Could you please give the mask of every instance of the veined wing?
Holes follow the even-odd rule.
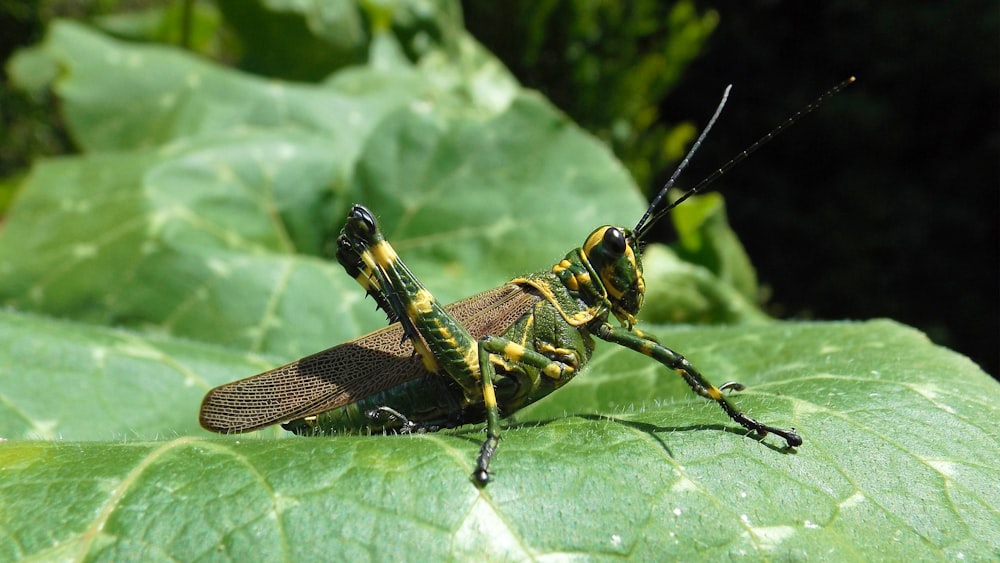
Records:
[[[199,421],[208,430],[224,433],[247,432],[280,422],[314,415],[347,405],[411,380],[429,375],[411,342],[403,340],[404,328],[397,322],[383,329],[251,377],[214,388],[207,393],[201,406]],[[542,298],[529,287],[508,284],[450,304],[445,307],[476,339],[488,335],[500,335]]]

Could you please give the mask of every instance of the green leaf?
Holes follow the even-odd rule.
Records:
[[[682,205],[672,210],[671,216],[678,235],[677,243],[673,246],[683,260],[703,265],[718,278],[724,280],[750,302],[757,301],[759,289],[754,268],[737,236],[730,227],[727,220],[724,201],[720,194],[714,193],[692,198]]]
[[[157,42],[178,45],[186,38],[187,47],[198,53],[207,54],[219,49],[218,37],[220,30],[221,17],[216,6],[206,3],[191,2],[189,3],[172,3],[165,5],[152,5],[144,9],[100,15],[92,19],[93,23],[103,30],[118,37],[139,41]]]
[[[363,63],[369,34],[364,23],[360,2],[333,2],[309,5],[281,0],[222,0],[216,3],[241,49],[240,66],[255,73],[295,80],[316,80],[343,66]]]
[[[735,287],[701,265],[685,261],[668,248],[652,244],[643,254],[644,274],[647,290],[641,317],[649,322],[702,323],[747,323],[766,322],[771,320],[755,306],[755,301],[747,297]]]
[[[472,57],[466,82],[437,60],[418,68],[391,73],[369,68],[341,72],[322,86],[268,84],[169,49],[131,46],[101,37],[73,23],[55,25],[44,49],[69,67],[60,87],[77,136],[104,140],[86,144],[93,152],[36,165],[0,234],[0,300],[16,309],[170,334],[293,359],[378,327],[383,321],[340,267],[327,259],[350,203],[362,202],[374,209],[393,244],[437,297],[446,303],[494,287],[517,275],[549,267],[602,223],[632,224],[642,212],[643,200],[623,169],[603,147],[534,94],[518,90],[505,99],[511,84],[490,70],[496,61]],[[696,270],[696,276],[670,283],[693,289],[697,307],[730,311],[727,320],[755,314],[712,276]],[[194,76],[201,85],[180,96],[177,84]],[[658,285],[656,259],[647,263],[650,286]],[[136,61],[146,72],[113,61]],[[141,108],[133,112],[118,111],[122,105]]]
[[[76,23],[61,20],[52,25],[41,49],[48,58],[43,58],[36,49],[11,68],[14,80],[36,85],[36,68],[48,69],[53,62],[64,70],[56,85],[69,130],[82,149],[89,151],[123,150],[161,145],[192,136],[248,128],[289,128],[319,131],[336,145],[330,157],[348,162],[369,130],[377,123],[380,116],[427,93],[406,69],[394,69],[392,75],[373,69],[346,71],[328,85],[320,86],[271,81],[224,68],[172,47],[132,44],[102,36]],[[367,77],[366,82],[355,79],[357,72]]]
[[[7,313],[0,315],[0,356],[15,364],[20,375],[3,379],[5,420],[19,416],[68,438],[99,437],[107,441],[13,441],[22,434],[8,425],[2,431],[11,441],[0,444],[0,556],[4,559],[316,559],[332,553],[352,559],[518,559],[576,553],[592,557],[626,556],[645,560],[749,556],[772,559],[856,559],[876,552],[891,559],[986,559],[997,554],[1000,496],[997,491],[998,385],[966,359],[929,343],[922,334],[890,322],[803,324],[779,323],[751,327],[655,329],[663,341],[683,351],[711,378],[736,378],[749,387],[733,399],[754,416],[775,424],[796,425],[806,441],[795,453],[749,439],[714,406],[693,395],[676,377],[642,356],[604,345],[587,372],[519,417],[526,424],[507,428],[494,462],[494,482],[479,490],[468,479],[483,434],[472,429],[403,436],[266,439],[247,437],[212,438],[192,426],[197,397],[204,388],[261,365],[210,347],[165,339],[144,341],[132,334]],[[61,417],[37,407],[52,393],[68,395]],[[121,436],[177,436],[159,441],[122,441]]]
[[[0,312],[0,437],[10,440],[92,440],[115,441],[141,439],[152,440],[191,434],[204,434],[197,422],[198,405],[207,389],[237,374],[261,371],[276,363],[274,358],[249,357],[224,348],[173,338],[144,336],[133,333],[20,313]]]

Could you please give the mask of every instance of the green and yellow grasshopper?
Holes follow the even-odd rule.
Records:
[[[472,477],[479,485],[489,481],[489,466],[500,439],[500,419],[554,392],[580,372],[592,355],[595,337],[637,351],[676,371],[696,393],[717,403],[731,419],[762,438],[769,433],[782,437],[790,449],[803,443],[794,428],[788,430],[765,425],[739,410],[722,392],[727,389],[740,390],[744,387],[733,381],[716,388],[683,357],[634,327],[645,293],[641,256],[643,241],[652,226],[671,209],[699,191],[803,115],[815,109],[826,98],[853,81],[853,77],[836,86],[670,204],[664,204],[666,194],[717,119],[728,97],[728,88],[715,113],[678,168],[633,229],[607,225],[595,229],[584,242],[547,271],[516,278],[501,286],[449,305],[441,305],[404,264],[381,233],[371,211],[355,204],[338,239],[338,261],[388,315],[391,326],[274,369],[210,390],[201,405],[200,424],[208,430],[225,433],[247,432],[277,423],[297,434],[376,431],[430,431],[486,421],[486,433]]]

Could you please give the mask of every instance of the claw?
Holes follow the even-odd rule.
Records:
[[[483,469],[476,469],[471,476],[475,483],[479,486],[485,486],[489,481],[489,474],[487,470]]]
[[[365,413],[371,420],[377,420],[380,414],[384,413],[390,417],[400,421],[403,426],[400,430],[401,433],[406,433],[418,427],[418,425],[410,420],[404,415],[391,407],[385,406],[380,406]]]

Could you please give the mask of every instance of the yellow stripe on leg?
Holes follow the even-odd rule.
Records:
[[[383,240],[371,246],[370,251],[379,265],[380,264],[383,268],[392,267],[398,259],[398,256],[390,244]]]
[[[503,356],[514,362],[519,362],[523,359],[525,348],[522,346],[512,342],[508,342],[503,349]]]
[[[410,319],[433,313],[434,307],[435,299],[431,293],[425,289],[420,289],[413,296],[410,302],[407,306],[407,313]]]
[[[490,385],[483,385],[483,401],[485,406],[487,410],[497,408],[497,401],[494,388],[492,384]]]
[[[706,389],[707,394],[714,400],[718,401],[722,399],[722,394],[720,390],[713,385],[708,385]]]

